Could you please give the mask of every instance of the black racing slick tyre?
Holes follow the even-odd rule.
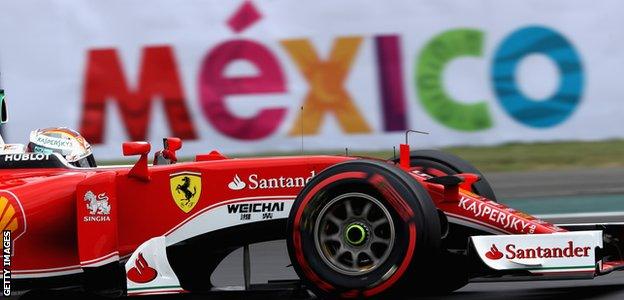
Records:
[[[388,163],[365,160],[354,160],[332,166],[313,178],[300,193],[294,203],[288,219],[287,242],[289,255],[295,270],[306,287],[310,288],[319,297],[325,299],[387,296],[400,291],[409,284],[413,286],[418,278],[430,270],[431,257],[437,255],[440,245],[440,221],[435,207],[427,191],[406,172]]]
[[[455,155],[445,152],[437,150],[416,150],[410,152],[410,166],[422,170],[422,171],[431,175],[438,176],[451,175],[459,173],[470,173],[478,175],[482,179],[472,184],[473,192],[490,200],[497,201],[495,194],[488,181],[480,171],[469,162]]]

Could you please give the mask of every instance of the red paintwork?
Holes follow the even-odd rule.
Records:
[[[17,274],[41,274],[80,268],[81,261],[92,260],[109,253],[115,245],[120,257],[128,256],[142,243],[153,237],[167,234],[170,230],[193,216],[195,212],[227,200],[247,197],[270,196],[296,196],[301,187],[232,191],[227,186],[236,174],[245,179],[251,174],[258,174],[261,178],[278,177],[308,177],[313,170],[317,174],[328,166],[354,158],[335,156],[298,157],[239,159],[225,159],[149,167],[149,182],[129,176],[129,167],[93,169],[24,169],[0,170],[0,189],[14,193],[23,207],[27,225],[26,233],[14,241],[15,254],[12,263],[12,273]],[[201,173],[202,193],[196,206],[188,214],[179,209],[172,198],[170,188],[170,174],[184,171]],[[81,217],[88,213],[83,197],[86,190],[91,190],[96,194],[106,192],[111,206],[111,221],[107,223],[83,223]],[[111,233],[109,225],[115,225],[117,240],[106,233]],[[102,176],[107,177],[112,173],[113,177],[103,181]],[[85,228],[79,236],[77,228]],[[79,247],[78,238],[85,247]],[[93,224],[91,228],[84,227]]]
[[[318,174],[326,168],[338,163],[359,158],[338,156],[306,156],[229,159],[215,152],[209,155],[197,156],[200,161],[150,167],[145,171],[127,167],[88,169],[40,169],[0,170],[0,190],[13,192],[22,205],[27,225],[26,232],[15,241],[12,268],[13,274],[55,274],[59,271],[80,269],[81,261],[83,266],[115,256],[123,257],[132,253],[139,245],[152,237],[166,235],[179,225],[193,218],[197,212],[228,200],[250,197],[296,197],[302,187],[231,190],[228,186],[235,176],[246,179],[251,174],[258,174],[258,178],[307,177],[312,173]],[[409,173],[428,190],[436,205],[451,217],[478,224],[500,233],[549,233],[563,230],[527,215],[481,197],[461,188],[454,192],[457,196],[449,197],[443,186],[426,182],[430,176],[414,170]],[[170,175],[178,172],[193,172],[201,174],[201,195],[195,207],[186,214],[180,209],[171,196]],[[98,222],[84,222],[83,218],[89,214],[83,196],[88,190],[97,195],[105,193],[111,206],[110,221]],[[125,153],[145,155],[145,148],[129,145],[124,147]]]
[[[13,170],[0,170],[0,189],[8,190],[16,195],[22,206],[26,217],[25,224],[18,224],[27,228],[25,234],[14,240],[14,255],[12,263],[12,273],[17,274],[24,273],[25,270],[38,269],[65,268],[75,268],[79,263],[77,252],[75,203],[74,196],[77,185],[88,173],[54,169],[56,170],[25,170],[17,172]]]
[[[496,233],[507,234],[534,234],[560,232],[566,231],[547,222],[538,219],[532,216],[499,203],[492,201],[459,187],[458,196],[454,197],[448,195],[442,185],[425,182],[425,180],[431,177],[414,169],[409,173],[424,186],[428,191],[437,207],[446,213],[449,218],[455,218],[468,222],[478,224]]]
[[[79,239],[78,244],[78,250],[81,266],[88,266],[92,264],[96,264],[104,259],[114,256],[119,256],[118,247],[118,236],[120,231],[117,226],[118,222],[118,214],[119,208],[117,200],[117,190],[115,187],[115,183],[117,172],[111,171],[89,174],[87,178],[78,184],[76,191],[75,205],[76,217],[76,226]],[[98,195],[104,194],[106,195],[110,209],[110,214],[106,216],[109,220],[101,222],[93,221],[86,221],[85,218],[92,217],[83,196],[90,191]]]
[[[125,142],[122,146],[124,156],[140,155],[140,158],[130,171],[129,176],[139,179],[147,181],[149,180],[148,166],[147,157],[150,151],[151,147],[150,143],[142,142]]]
[[[410,167],[410,148],[408,144],[401,144],[400,147],[400,165],[403,169],[408,170]]]
[[[621,269],[624,268],[624,261],[620,260],[616,260],[618,261],[613,261],[603,262],[603,263],[600,269],[600,273],[602,274],[606,274],[615,270]]]

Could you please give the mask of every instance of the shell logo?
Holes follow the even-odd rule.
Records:
[[[26,229],[26,222],[23,210],[21,204],[13,193],[6,191],[0,191],[0,230],[10,230],[12,237],[13,241],[16,241],[21,235],[25,233]]]

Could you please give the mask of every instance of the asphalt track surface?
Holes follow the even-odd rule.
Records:
[[[620,168],[613,168],[611,169],[598,169],[566,171],[545,171],[497,173],[485,174],[491,185],[500,199],[532,198],[537,197],[569,196],[588,195],[624,194],[624,169]]]
[[[564,199],[568,197],[584,197],[581,202],[586,203],[593,201],[595,195],[609,196],[607,211],[615,204],[622,207],[622,211],[593,212],[589,213],[579,212],[582,218],[575,218],[573,213],[561,219],[558,214],[549,214],[542,208],[542,214],[559,223],[582,222],[619,221],[624,223],[624,169],[604,169],[596,170],[553,172],[500,173],[485,174],[495,190],[498,198],[511,205],[515,203],[521,205],[524,200],[531,201],[553,197]],[[498,282],[486,282],[472,283],[450,295],[439,297],[416,298],[408,295],[405,299],[582,299],[624,299],[624,271],[610,274],[591,280]],[[292,268],[288,267],[290,263],[284,241],[273,241],[251,246],[251,284],[261,284],[271,280],[290,280],[298,278]],[[197,295],[180,295],[141,297],[146,299],[311,299],[309,295],[293,294],[287,291],[241,292],[236,290]],[[211,279],[217,286],[243,286],[242,249],[230,255],[217,269]],[[556,206],[561,209],[561,204],[557,201]],[[543,201],[547,207],[549,201]]]

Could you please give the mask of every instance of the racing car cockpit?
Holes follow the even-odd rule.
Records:
[[[54,127],[50,128],[40,129],[33,130],[30,134],[29,142],[26,148],[27,153],[50,155],[56,153],[63,157],[71,165],[82,168],[96,167],[96,163],[92,151],[90,144],[76,131],[66,127]]]
[[[0,169],[48,168],[96,168],[97,166],[90,144],[75,130],[65,127],[51,127],[31,131],[28,144],[6,144],[0,134]],[[153,165],[165,165],[177,163],[176,151],[181,149],[182,142],[179,138],[169,137],[163,139],[163,149],[155,153]],[[8,114],[4,90],[0,89],[0,124],[8,122]]]
[[[0,168],[44,168],[67,167],[92,168],[97,166],[90,145],[77,131],[64,127],[54,127],[50,128],[40,129],[33,130],[30,134],[28,145],[18,144],[6,144],[0,135]],[[5,124],[8,120],[8,114],[6,103],[4,90],[0,90],[0,123]]]
[[[30,141],[27,145],[19,144],[4,144],[0,145],[0,169],[17,169],[40,168],[96,168],[96,163],[88,143],[83,144],[78,140],[73,138],[76,132],[67,128],[47,128],[45,129],[38,129],[31,132]]]

